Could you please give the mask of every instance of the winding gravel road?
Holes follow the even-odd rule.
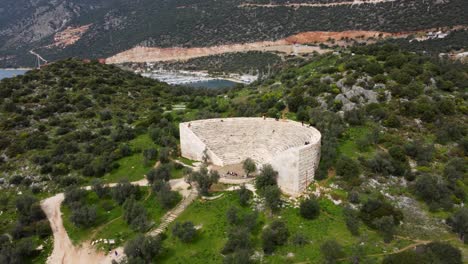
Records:
[[[119,260],[124,257],[123,248],[121,247],[114,249],[107,255],[103,252],[98,251],[92,246],[90,241],[86,241],[79,246],[75,246],[70,239],[63,224],[62,218],[61,205],[64,199],[64,193],[60,193],[41,201],[41,207],[45,213],[53,231],[54,243],[53,251],[47,260],[47,264],[111,264],[113,260]],[[180,192],[184,199],[188,197],[190,193],[189,187],[190,185],[183,180],[185,179],[174,179],[169,181],[172,189]],[[131,183],[139,186],[147,186],[149,182],[146,179],[135,182]],[[91,190],[91,186],[82,187],[87,190]],[[110,187],[117,185],[115,183],[107,185]],[[114,251],[118,252],[117,256],[115,255]]]

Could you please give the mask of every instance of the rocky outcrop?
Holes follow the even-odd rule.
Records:
[[[349,111],[354,109],[358,104],[361,105],[369,103],[378,103],[378,93],[372,90],[367,90],[360,86],[356,85],[348,86],[343,84],[344,79],[340,79],[336,84],[341,90],[341,93],[335,97],[335,101],[340,101],[342,104],[342,108],[341,110],[345,111]],[[361,80],[358,81],[364,81],[362,78]]]
[[[47,4],[41,5],[32,10],[34,12],[29,16],[25,17],[6,27],[0,31],[0,35],[8,38],[3,47],[8,47],[21,46],[45,39],[65,28],[68,24],[79,12],[79,8],[72,3],[65,1],[51,1]]]
[[[60,47],[65,47],[73,44],[80,39],[83,34],[87,32],[91,24],[90,24],[78,27],[68,27],[64,30],[59,32],[54,35],[54,40],[55,42],[48,47],[51,47],[55,46]]]

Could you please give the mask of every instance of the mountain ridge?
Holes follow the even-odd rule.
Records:
[[[109,57],[118,53],[136,46],[161,47],[201,47],[239,43],[276,40],[305,31],[325,31],[370,30],[397,32],[460,25],[468,25],[468,18],[463,15],[468,6],[465,0],[444,1],[434,0],[427,1],[417,0],[410,3],[402,0],[369,4],[330,6],[332,7],[266,8],[248,8],[238,7],[246,1],[219,2],[213,1],[202,2],[198,0],[156,1],[143,0],[128,2],[122,0],[104,1],[78,1],[74,0],[34,1],[21,0],[21,5],[26,7],[18,8],[9,1],[6,5],[11,13],[0,20],[0,67],[34,64],[34,57],[26,53],[32,48],[48,59],[53,60],[76,56],[91,58]],[[54,41],[54,35],[69,27],[79,27],[92,24],[89,28],[76,42],[63,48],[49,47]],[[293,4],[310,2],[296,0]],[[347,1],[332,1],[338,3]]]

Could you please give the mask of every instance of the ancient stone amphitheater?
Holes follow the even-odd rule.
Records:
[[[223,166],[240,163],[247,158],[253,159],[259,165],[270,164],[279,172],[278,185],[284,193],[295,196],[303,192],[313,179],[320,157],[320,147],[321,135],[318,130],[295,121],[258,118],[225,118],[221,119],[210,119],[193,121],[180,124],[180,136],[182,156],[194,160],[202,161],[206,149],[207,155],[212,163],[219,166]]]

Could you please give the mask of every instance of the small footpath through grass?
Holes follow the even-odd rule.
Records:
[[[73,243],[77,245],[86,240],[114,239],[116,243],[113,247],[122,245],[126,241],[134,237],[139,232],[133,231],[125,221],[123,217],[124,210],[122,206],[117,204],[110,196],[99,198],[94,191],[88,191],[85,200],[85,204],[95,206],[97,210],[97,221],[90,227],[78,227],[70,221],[71,210],[68,206],[62,205],[61,209],[63,213],[63,222],[69,236]],[[155,195],[151,192],[149,187],[141,187],[142,195],[140,201],[146,209],[152,227],[159,225],[161,217],[169,210],[164,209],[157,201]],[[101,249],[108,250],[106,244],[98,245]],[[179,202],[181,198],[179,195]]]

